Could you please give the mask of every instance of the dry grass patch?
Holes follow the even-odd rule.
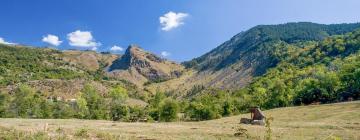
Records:
[[[238,127],[245,129],[249,137],[241,137],[240,139],[264,139],[265,133],[267,129],[263,126],[243,125],[239,123],[241,117],[250,117],[249,113],[240,115],[220,119],[200,122],[181,122],[159,123],[131,123],[96,120],[58,119],[60,120],[50,119],[0,119],[0,126],[3,128],[13,128],[19,131],[33,132],[42,131],[45,123],[49,124],[48,129],[48,133],[54,133],[61,127],[61,132],[71,138],[76,138],[73,133],[86,128],[89,138],[100,139],[156,139],[160,140],[177,139],[239,139],[239,136],[234,136]],[[332,139],[353,140],[360,139],[360,101],[353,102],[323,105],[305,106],[281,108],[264,111],[265,116],[271,116],[275,119],[271,123],[271,138],[275,140],[288,139],[296,140],[313,139]]]

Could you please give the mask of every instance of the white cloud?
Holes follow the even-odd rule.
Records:
[[[85,31],[77,30],[77,31],[70,33],[67,35],[69,42],[69,43],[71,46],[82,47],[96,47],[101,45],[101,43],[97,42],[95,42],[95,40],[92,35],[91,32],[87,31]]]
[[[63,42],[59,40],[58,36],[53,35],[49,34],[48,35],[43,37],[42,41],[54,46],[58,46]]]
[[[0,43],[3,44],[11,45],[15,45],[16,43],[9,42],[5,41],[6,40],[0,37]]]
[[[166,51],[162,51],[161,54],[161,56],[166,57],[172,54]]]
[[[99,48],[95,47],[92,47],[91,50],[93,51],[95,51]]]
[[[188,17],[188,14],[186,13],[176,13],[171,11],[167,13],[159,18],[160,22],[160,23],[162,27],[161,29],[165,31],[169,31],[180,26],[180,25],[184,24],[183,20],[187,17]]]
[[[123,51],[124,49],[122,47],[115,45],[109,49],[112,51]]]

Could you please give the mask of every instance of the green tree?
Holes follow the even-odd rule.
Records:
[[[87,84],[88,85],[85,85],[83,90],[82,91],[83,94],[82,95],[85,100],[86,100],[89,113],[88,119],[107,119],[108,117],[107,109],[106,107],[104,98],[100,96],[100,95],[91,85]]]
[[[122,103],[118,102],[113,102],[111,106],[110,113],[111,111],[111,118],[113,121],[124,120],[122,121],[127,121],[129,118],[129,110],[128,106]]]
[[[114,88],[110,91],[110,96],[113,101],[118,100],[116,101],[125,102],[128,97],[128,94],[126,89],[120,86],[118,86]]]
[[[41,118],[45,118],[43,119],[49,118],[53,118],[53,109],[54,103],[51,101],[49,101],[45,99],[44,99],[42,100],[41,100],[40,104],[41,116],[38,117]]]
[[[163,100],[166,98],[165,94],[162,92],[157,92],[153,98],[153,99],[150,100],[150,103],[153,108],[158,108]]]
[[[126,104],[126,100],[128,97],[127,91],[125,88],[118,86],[117,86],[110,91],[111,102],[110,107],[110,116],[113,121],[124,120],[122,121],[127,121],[129,118],[129,109],[127,105]]]
[[[231,101],[229,100],[227,100],[223,103],[223,107],[222,116],[229,116],[233,113],[234,107]]]
[[[81,95],[77,98],[76,102],[76,106],[77,118],[90,118],[88,117],[89,115],[89,110],[88,108],[86,98],[85,100],[82,96],[83,93],[80,92],[79,95]]]
[[[16,117],[24,117],[22,118],[29,117],[32,113],[33,101],[33,97],[35,93],[35,92],[33,89],[26,85],[19,85],[15,92],[14,99],[12,102],[11,108],[14,113]]]
[[[162,121],[171,122],[169,121],[174,121],[178,118],[177,115],[179,110],[178,103],[175,101],[171,99],[165,99],[164,102],[161,103],[159,111],[160,119]]]
[[[54,118],[59,119],[66,119],[71,118],[75,116],[75,112],[73,108],[68,104],[62,101],[57,101],[55,102],[54,103],[54,110],[53,114]]]

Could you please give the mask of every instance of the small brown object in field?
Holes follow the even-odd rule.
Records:
[[[253,107],[249,109],[251,116],[250,115],[251,119],[245,118],[241,118],[240,123],[246,124],[259,125],[265,125],[265,120],[264,122],[265,116],[261,111],[259,107]]]

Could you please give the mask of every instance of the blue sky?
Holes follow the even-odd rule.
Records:
[[[15,43],[37,46],[52,46],[61,49],[92,49],[96,47],[97,51],[109,51],[112,47],[115,53],[123,53],[125,48],[130,44],[137,44],[147,50],[179,62],[199,56],[211,50],[238,33],[260,24],[276,24],[290,22],[308,21],[319,23],[351,23],[360,21],[360,0],[354,0],[232,0],[120,0],[0,0],[0,42]],[[163,24],[160,23],[160,17],[163,17]]]

